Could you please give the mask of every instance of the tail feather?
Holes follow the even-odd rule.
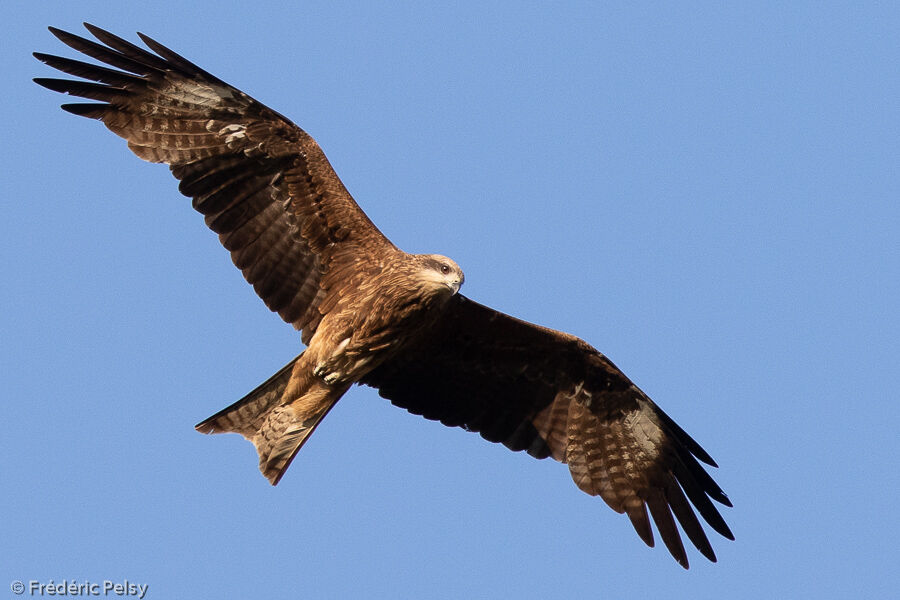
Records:
[[[241,399],[196,425],[195,429],[201,433],[208,434],[231,432],[239,433],[250,441],[257,434],[269,411],[273,407],[279,402],[290,379],[294,365],[301,358],[302,352],[267,380]]]
[[[304,370],[303,366],[294,374],[295,367],[302,354],[286,365],[274,375],[242,399],[198,424],[194,427],[202,433],[237,432],[253,443],[259,455],[259,469],[272,485],[277,484],[297,453],[324,417],[346,390],[347,387],[333,388]]]
[[[294,403],[278,406],[268,414],[263,425],[253,440],[259,455],[259,469],[272,485],[277,485],[296,455],[321,421],[339,399],[343,392],[335,393],[331,390],[324,390],[324,394],[313,391]]]

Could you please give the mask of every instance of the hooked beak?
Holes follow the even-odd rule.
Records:
[[[457,294],[461,286],[464,282],[464,276],[460,277],[451,281],[446,284],[451,290],[452,294]]]

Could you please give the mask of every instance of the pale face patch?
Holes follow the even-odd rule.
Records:
[[[449,290],[451,295],[456,294],[464,282],[464,275],[461,269],[457,263],[451,259],[441,255],[433,254],[431,255],[422,255],[422,261],[423,265],[418,274],[419,280],[424,283],[433,284]]]

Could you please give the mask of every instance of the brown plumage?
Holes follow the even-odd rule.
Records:
[[[378,231],[348,193],[314,139],[290,121],[144,35],[138,34],[154,54],[96,27],[85,25],[101,44],[51,27],[51,32],[69,46],[114,68],[38,53],[34,56],[52,67],[89,81],[39,78],[34,81],[47,88],[98,102],[62,105],[70,113],[101,120],[143,160],[167,163],[181,186],[267,306],[300,331],[306,350],[242,400],[197,425],[201,433],[238,432],[256,445],[263,474],[276,485],[305,441],[352,383],[377,387],[380,395],[415,414],[480,433],[487,440],[567,463],[578,488],[604,499],[615,511],[627,514],[641,538],[652,547],[651,517],[667,547],[682,566],[689,566],[675,520],[701,553],[714,562],[716,558],[692,505],[715,531],[730,539],[734,538],[712,501],[732,505],[699,462],[716,466],[712,458],[603,355],[576,337],[518,320],[473,302],[458,293],[464,275],[454,261],[439,255],[410,255],[398,249]]]

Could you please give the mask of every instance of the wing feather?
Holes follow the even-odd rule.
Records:
[[[33,55],[47,65],[70,75],[91,80],[119,88],[140,83],[140,79],[127,73],[117,70],[77,60],[37,52]]]
[[[688,568],[688,559],[681,540],[679,525],[693,544],[705,557],[715,562],[715,554],[691,504],[715,531],[732,540],[733,536],[711,500],[730,506],[728,499],[697,460],[714,465],[713,459],[604,356],[573,336],[520,321],[457,295],[426,340],[374,370],[361,382],[379,389],[380,394],[413,413],[482,434],[487,440],[542,458],[549,456],[568,465],[575,484],[588,494],[601,496],[613,510],[627,515],[642,541],[654,546],[651,518],[664,544],[682,567]]]
[[[127,140],[129,148],[143,160],[167,163],[180,183],[179,191],[193,199],[193,205],[231,253],[233,261],[267,306],[303,332],[306,341],[322,318],[318,310],[330,293],[323,274],[330,269],[353,269],[353,264],[337,264],[352,257],[395,249],[356,204],[313,139],[290,121],[146,35],[138,34],[150,51],[90,24],[84,25],[100,43],[51,27],[50,31],[65,44],[105,65],[101,65],[36,52],[35,57],[52,67],[82,80],[39,78],[34,81],[52,90],[98,102],[93,104],[67,104],[62,107],[73,114],[101,120],[110,130]]]
[[[54,27],[48,27],[49,31],[62,42],[71,48],[106,64],[141,76],[146,71],[147,63],[130,59],[124,54],[106,46]],[[150,55],[149,60],[153,60],[154,56]]]
[[[676,518],[695,547],[708,559],[712,561],[716,560],[714,552],[707,536],[683,492],[674,477],[667,477],[665,484],[665,497]]]
[[[292,122],[149,37],[138,33],[149,51],[97,27],[84,25],[101,44],[55,28],[49,30],[66,45],[105,64],[101,65],[40,53],[34,55],[49,66],[82,80],[39,78],[34,81],[51,90],[95,101],[62,105],[67,112],[99,120],[128,142],[129,149],[146,161],[168,163],[183,195],[187,195],[267,306],[301,331],[307,343],[324,315],[337,301],[340,283],[353,278],[357,257],[396,250],[355,203],[316,142]],[[652,519],[665,545],[680,564],[689,566],[678,525],[703,555],[714,561],[716,557],[694,509],[716,531],[729,540],[733,535],[713,502],[732,506],[726,495],[699,463],[717,466],[709,454],[598,351],[573,336],[520,321],[456,295],[442,317],[418,346],[407,348],[368,374],[361,382],[378,388],[380,394],[410,412],[479,433],[486,439],[539,458],[551,457],[568,465],[576,486],[628,517],[642,541],[653,547]]]
[[[662,539],[671,554],[686,569],[689,565],[685,550],[679,534],[677,526],[670,510],[668,502],[661,489],[651,488],[646,494],[645,501]]]

